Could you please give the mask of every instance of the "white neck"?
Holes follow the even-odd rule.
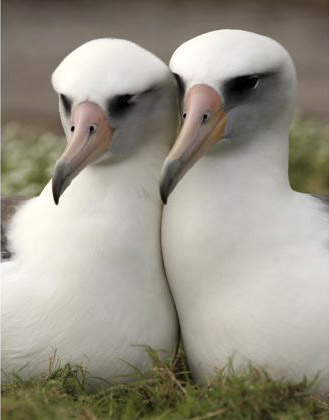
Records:
[[[211,181],[218,184],[217,192],[224,186],[225,191],[240,191],[243,195],[247,190],[250,194],[265,190],[269,193],[272,191],[290,190],[288,174],[289,154],[289,143],[288,136],[285,132],[270,131],[257,134],[252,138],[232,139],[224,139],[209,153],[201,164],[203,172],[207,166],[213,174],[214,179]]]
[[[182,238],[188,238],[187,242],[196,242],[196,248],[209,247],[213,242],[214,254],[223,256],[223,261],[231,254],[237,250],[241,251],[245,248],[241,242],[241,231],[247,248],[250,244],[245,236],[250,235],[250,241],[254,241],[256,234],[262,247],[268,240],[267,234],[273,225],[260,222],[272,215],[276,218],[285,217],[286,206],[291,202],[292,191],[289,185],[288,172],[288,139],[280,134],[267,133],[243,143],[242,139],[224,140],[200,160],[185,176],[177,186],[172,195],[165,210],[169,234],[174,236],[176,231],[180,231]],[[181,248],[191,246],[184,243]],[[181,240],[175,236],[174,242]]]
[[[38,258],[45,253],[56,255],[58,249],[70,245],[65,243],[66,239],[79,245],[87,260],[90,253],[95,254],[95,248],[105,250],[109,249],[109,243],[114,240],[119,243],[116,248],[120,251],[121,241],[125,242],[129,231],[133,241],[140,244],[141,248],[154,249],[151,253],[160,254],[159,242],[162,204],[158,189],[158,181],[162,163],[169,150],[168,140],[153,138],[150,144],[146,144],[137,154],[128,159],[109,163],[104,162],[85,168],[72,182],[61,197],[57,207],[53,201],[50,181],[39,197],[29,204],[30,209],[25,209],[18,217],[13,233],[13,240],[14,250],[21,256],[27,260]],[[21,237],[24,230],[26,238],[33,238],[43,248],[43,243],[47,243],[48,250],[42,249],[39,254],[30,245],[29,241],[14,240]],[[104,258],[102,253],[98,253],[93,258]],[[40,221],[36,229],[36,220]],[[148,226],[155,227],[149,230]]]

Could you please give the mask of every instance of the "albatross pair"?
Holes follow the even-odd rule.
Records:
[[[329,240],[328,217],[324,203],[313,197],[291,191],[288,179],[288,131],[295,103],[296,79],[294,67],[287,52],[273,40],[252,33],[224,30],[203,35],[184,44],[174,53],[170,66],[177,77],[181,92],[183,125],[181,132],[163,167],[161,181],[161,194],[165,203],[172,192],[162,223],[162,247],[166,272],[177,309],[185,348],[193,374],[199,381],[208,381],[233,357],[233,364],[240,370],[250,361],[267,368],[272,377],[298,380],[305,375],[311,378],[320,371],[320,389],[328,389],[329,367]],[[44,356],[49,344],[59,340],[64,349],[60,356],[76,361],[85,354],[93,361],[91,370],[104,377],[109,371],[123,371],[118,358],[143,367],[148,363],[140,351],[130,347],[136,342],[173,350],[176,340],[175,316],[160,262],[159,236],[161,207],[156,194],[157,173],[175,132],[176,103],[171,80],[163,65],[156,68],[149,62],[102,72],[102,59],[96,71],[93,60],[79,55],[64,62],[54,74],[54,87],[62,96],[62,121],[68,137],[83,127],[95,135],[96,124],[113,137],[110,157],[106,143],[98,146],[109,158],[87,168],[77,177],[57,208],[51,205],[49,185],[40,197],[24,207],[14,221],[11,235],[16,253],[15,268],[22,261],[26,266],[24,274],[31,284],[22,287],[22,268],[5,281],[5,307],[8,311],[3,339],[11,343],[5,354],[11,368],[19,362]],[[88,149],[88,144],[75,147],[74,134],[62,163],[58,164],[53,183],[56,200],[83,165],[94,161],[102,154],[91,152],[89,158],[77,159],[74,153]],[[41,229],[29,229],[38,245],[39,259],[28,251],[28,243],[21,238],[35,216],[42,219]],[[108,104],[118,108],[120,117],[110,114],[109,125],[103,114]],[[84,87],[86,75],[91,73],[94,82]],[[43,251],[42,239],[47,240],[47,250]],[[169,93],[164,97],[159,84]],[[156,75],[161,66],[162,78]],[[8,288],[9,281],[17,283]]]

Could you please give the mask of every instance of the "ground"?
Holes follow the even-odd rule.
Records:
[[[306,382],[292,385],[288,383],[272,381],[263,371],[251,367],[244,375],[237,376],[232,370],[228,376],[219,375],[215,381],[207,386],[197,386],[188,373],[183,353],[181,352],[175,362],[166,364],[160,361],[155,352],[149,352],[154,362],[154,367],[150,373],[137,373],[134,383],[115,385],[108,389],[94,393],[88,390],[84,368],[67,365],[49,372],[44,378],[23,383],[17,377],[14,384],[3,387],[2,415],[5,420],[56,420],[69,419],[90,420],[113,419],[163,419],[181,420],[228,419],[234,420],[245,419],[279,419],[286,420],[329,419],[329,396],[317,396],[308,394],[309,386]]]

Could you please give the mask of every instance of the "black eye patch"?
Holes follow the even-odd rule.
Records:
[[[119,117],[123,116],[134,104],[131,100],[132,99],[134,95],[129,94],[126,94],[122,95],[117,95],[113,98],[109,100],[107,107],[107,111],[110,116]]]
[[[180,98],[181,96],[182,98],[185,92],[185,86],[184,82],[180,76],[178,74],[174,73],[173,74],[176,80],[178,88]]]
[[[72,101],[66,96],[64,94],[60,94],[60,99],[64,108],[66,114],[69,115],[71,112],[72,105]]]
[[[240,76],[230,80],[226,82],[225,86],[225,90],[228,92],[237,93],[242,92],[246,92],[256,87],[258,83],[259,79],[258,75],[248,75],[244,76]]]

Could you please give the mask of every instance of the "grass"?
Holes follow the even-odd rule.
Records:
[[[311,193],[329,194],[329,126],[322,126],[312,121],[295,121],[290,132],[290,161],[289,172],[291,185],[294,190]]]
[[[112,386],[104,390],[93,392],[89,390],[86,382],[87,374],[83,367],[66,365],[55,370],[46,376],[28,381],[21,381],[18,375],[12,384],[2,386],[2,415],[5,420],[83,419],[87,420],[114,419],[199,419],[288,419],[329,419],[329,396],[323,397],[309,395],[309,384],[305,381],[298,384],[272,381],[265,372],[251,366],[244,374],[238,376],[232,371],[226,376],[219,374],[215,381],[207,386],[198,386],[192,381],[186,366],[183,351],[172,364],[162,362],[155,352],[149,351],[149,355],[153,360],[153,370],[137,375],[134,382]]]
[[[13,122],[4,127],[2,133],[2,155],[1,160],[2,172],[2,195],[13,195],[15,194],[33,196],[39,194],[52,175],[53,166],[63,150],[65,145],[64,137],[59,137],[52,133],[41,133],[39,130],[31,128],[23,128]]]
[[[35,129],[24,129],[16,124],[10,124],[3,128],[2,163],[2,194],[7,195],[17,194],[26,195],[36,195],[40,192],[51,176],[54,164],[64,148],[65,142],[64,137],[57,136],[52,133],[42,133]],[[296,190],[306,192],[329,194],[329,128],[313,121],[297,121],[292,125],[290,140],[290,178],[292,187]]]
[[[15,420],[82,419],[86,420],[111,419],[260,419],[329,419],[329,395],[320,397],[310,395],[308,383],[291,384],[286,382],[274,382],[262,371],[251,366],[247,372],[238,376],[231,370],[227,376],[219,375],[211,385],[202,387],[195,384],[188,372],[183,351],[174,362],[167,364],[160,361],[156,353],[149,351],[155,365],[150,372],[137,375],[134,382],[118,385],[112,385],[109,389],[93,392],[89,389],[87,381],[88,374],[82,366],[72,366],[67,364],[50,371],[47,376],[23,382],[17,374],[12,384],[2,386],[2,415],[5,420]],[[51,176],[54,163],[64,148],[64,138],[50,133],[42,133],[34,129],[23,129],[14,123],[3,128],[2,179],[2,193],[6,195],[18,194],[27,195],[37,195]],[[311,121],[296,121],[292,127],[290,146],[290,179],[293,188],[300,191],[329,194],[329,151],[328,128]]]

